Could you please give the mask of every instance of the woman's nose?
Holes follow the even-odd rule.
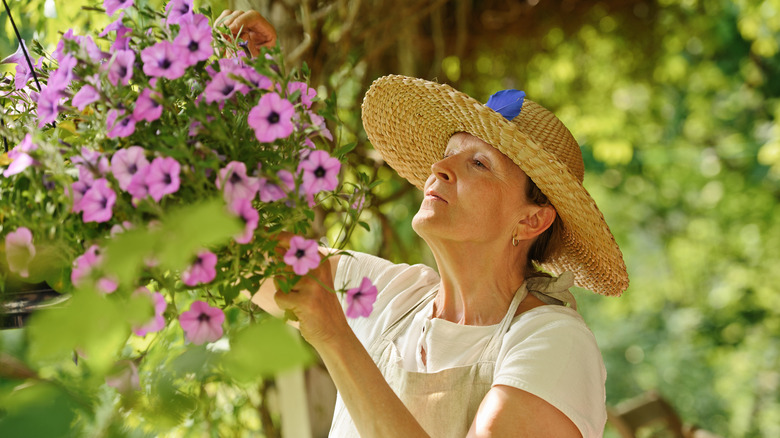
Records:
[[[438,179],[445,181],[450,181],[454,180],[454,173],[451,167],[451,161],[448,157],[441,160],[434,162],[431,166],[431,171],[434,176]]]

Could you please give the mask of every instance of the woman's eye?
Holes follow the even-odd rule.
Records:
[[[474,165],[478,167],[485,167],[485,166],[480,160],[476,159],[474,161]]]

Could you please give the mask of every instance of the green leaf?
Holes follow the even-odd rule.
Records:
[[[131,229],[120,234],[110,240],[106,248],[106,261],[104,267],[106,271],[114,274],[117,278],[119,283],[126,286],[132,284],[140,271],[144,265],[146,259],[154,253],[160,238],[160,232],[157,230]]]
[[[363,221],[358,221],[358,225],[365,229],[366,231],[370,231],[370,227],[369,224]]]
[[[340,158],[344,156],[348,153],[355,149],[356,145],[357,147],[357,142],[350,142],[340,147],[335,153],[336,156]]]
[[[72,437],[71,424],[75,418],[75,402],[63,390],[50,384],[42,382],[36,382],[31,384],[22,386],[7,393],[0,395],[0,406],[3,406],[3,411],[0,417],[0,429],[5,437]]]
[[[245,382],[255,380],[259,378],[272,376],[282,371],[311,362],[313,356],[304,345],[297,331],[284,323],[280,320],[269,317],[259,323],[251,325],[237,333],[231,341],[230,351],[224,355],[223,363],[227,374],[233,376],[236,380]]]

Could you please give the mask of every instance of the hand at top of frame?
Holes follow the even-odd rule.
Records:
[[[248,41],[248,47],[252,56],[258,56],[262,47],[272,48],[276,45],[277,36],[275,28],[257,11],[237,11],[225,10],[220,15],[215,22],[215,26],[227,26],[233,35]]]

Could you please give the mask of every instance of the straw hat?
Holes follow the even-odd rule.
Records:
[[[535,102],[520,99],[519,115],[511,114],[511,122],[498,112],[447,85],[396,75],[378,78],[366,93],[362,106],[362,119],[369,140],[392,168],[421,190],[431,173],[431,165],[441,159],[449,139],[456,132],[467,132],[492,145],[515,162],[551,201],[562,221],[562,249],[543,268],[556,275],[569,271],[574,274],[576,285],[603,295],[618,296],[628,287],[628,277],[622,255],[599,209],[583,186],[584,166],[579,145],[568,130],[556,116]]]

